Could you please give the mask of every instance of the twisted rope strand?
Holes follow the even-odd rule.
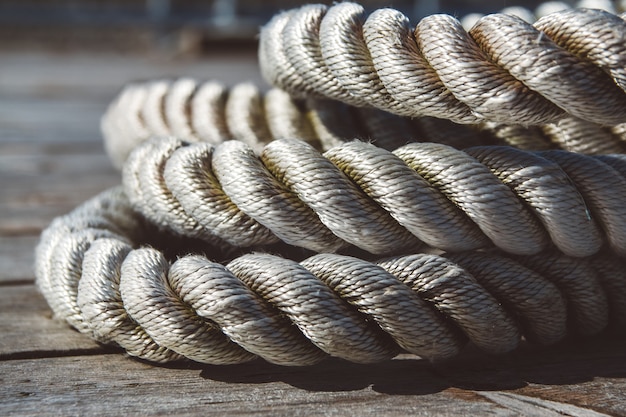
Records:
[[[602,287],[605,288],[605,292],[608,299],[609,307],[609,318],[625,317],[622,312],[626,311],[626,288],[619,286],[619,279],[615,280],[611,278],[619,276],[622,267],[624,269],[623,259],[619,260],[605,254],[602,254],[592,259],[590,265],[596,271]],[[609,323],[615,330],[621,329],[624,323],[621,318]]]
[[[482,254],[462,254],[451,255],[450,260],[463,268],[473,275],[480,277],[479,283],[513,311],[528,338],[540,343],[549,344],[561,339],[565,332],[565,309],[563,303],[564,294],[544,276],[534,274],[513,261]]]
[[[317,99],[298,100],[277,89],[272,89],[263,95],[252,84],[239,84],[229,89],[217,82],[199,82],[185,78],[173,81],[160,80],[128,85],[110,105],[101,123],[106,150],[116,166],[121,167],[131,150],[140,143],[154,136],[174,136],[189,142],[206,142],[215,145],[230,139],[242,140],[259,153],[264,144],[276,139],[299,138],[319,149],[326,150],[356,138],[369,141],[390,151],[413,141],[443,143],[460,149],[480,145],[506,144],[529,150],[542,150],[556,147],[575,152],[589,154],[626,152],[626,124],[607,127],[571,117],[565,118],[556,123],[533,127],[497,124],[492,122],[479,125],[460,125],[447,120],[428,117],[404,118],[374,108],[349,106],[336,101]],[[150,93],[156,90],[161,94]]]
[[[188,236],[202,237],[198,229],[210,234],[206,240],[247,247],[274,243],[277,239],[318,252],[335,252],[349,244],[376,254],[405,253],[422,243],[451,252],[490,247],[491,243],[512,254],[535,254],[545,249],[550,240],[562,252],[575,257],[589,256],[599,251],[605,239],[616,253],[626,254],[626,213],[621,203],[626,196],[626,177],[603,160],[623,168],[623,160],[616,156],[597,158],[559,151],[535,153],[501,147],[478,147],[462,152],[441,144],[413,143],[400,148],[392,153],[363,142],[351,142],[332,149],[322,155],[304,142],[295,140],[277,140],[268,145],[259,158],[242,142],[227,142],[214,149],[208,144],[186,144],[174,139],[142,143],[130,157],[123,174],[125,189],[134,207],[154,223],[167,230]]]
[[[434,361],[456,356],[467,338],[491,354],[506,352],[516,347],[522,335],[536,342],[547,345],[562,339],[568,331],[588,335],[601,331],[607,325],[609,310],[613,323],[626,323],[624,298],[604,294],[610,288],[625,292],[626,276],[621,259],[604,254],[596,260],[581,260],[551,253],[521,258],[517,261],[496,254],[468,253],[441,256],[421,254],[389,258],[376,264],[348,256],[319,254],[299,262],[260,253],[243,255],[224,266],[197,255],[182,256],[171,264],[157,248],[132,248],[143,245],[135,237],[156,241],[154,236],[144,228],[141,218],[131,210],[119,188],[102,194],[55,221],[45,232],[37,250],[38,284],[57,316],[100,341],[122,345],[130,355],[161,362],[189,358],[197,361],[219,364],[246,362],[258,355],[271,362],[286,365],[309,365],[331,355],[358,362],[379,362],[393,356],[403,349]],[[607,267],[595,271],[593,262],[601,262]],[[85,234],[84,225],[90,225],[92,231]]]
[[[125,350],[132,356],[136,356],[154,362],[167,362],[183,358],[174,352],[157,344],[137,323],[130,318],[124,307],[119,288],[120,268],[123,261],[133,248],[126,243],[115,239],[99,239],[91,243],[92,250],[85,253],[82,264],[82,272],[78,287],[76,302],[79,309],[92,337],[102,343],[117,344]],[[40,287],[42,281],[38,279]]]
[[[624,199],[618,195],[626,190],[626,179],[617,171],[600,160],[593,158],[587,163],[583,162],[585,158],[579,158],[577,154],[558,151],[549,151],[541,153],[544,157],[558,164],[577,185],[593,216],[597,217],[603,228],[610,246],[621,254],[626,253],[621,248],[625,242],[623,233],[626,229],[626,223],[623,216],[626,215],[626,208],[623,204]]]
[[[540,19],[534,26],[515,16],[498,14],[482,17],[467,33],[456,19],[445,15],[433,15],[422,19],[412,34],[407,17],[392,9],[379,9],[365,18],[362,6],[346,2],[328,8],[320,5],[304,6],[278,15],[262,29],[259,56],[262,72],[267,81],[293,94],[314,94],[362,106],[371,106],[405,116],[431,116],[449,119],[459,123],[475,123],[479,121],[492,121],[501,123],[540,124],[556,121],[569,114],[587,121],[608,125],[624,124],[626,105],[622,73],[625,60],[626,21],[606,11],[586,9],[558,12]],[[594,29],[582,29],[587,23]]]
[[[598,280],[580,279],[594,274],[589,264],[576,262],[561,256],[552,256],[550,257],[520,259],[522,265],[541,273],[559,287],[568,303],[568,311],[570,312],[569,325],[582,335],[595,334],[606,326],[608,322],[608,310],[607,297]]]
[[[500,180],[511,188],[517,196],[523,198],[524,202],[535,211],[553,242],[558,242],[559,249],[566,253],[596,253],[602,244],[602,237],[595,221],[589,221],[590,213],[582,208],[587,206],[585,201],[572,181],[559,165],[545,158],[546,153],[535,154],[502,147],[477,147],[466,150],[467,153],[489,168]],[[563,213],[576,213],[577,217],[564,218]],[[586,236],[584,240],[576,237],[582,235]],[[596,162],[590,159],[591,164]]]

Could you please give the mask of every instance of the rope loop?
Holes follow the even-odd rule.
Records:
[[[469,29],[447,14],[428,16],[412,27],[406,15],[389,8],[368,14],[356,3],[344,2],[331,6],[309,5],[278,14],[261,30],[259,58],[263,75],[275,87],[266,93],[248,82],[228,88],[216,81],[201,82],[188,78],[129,84],[110,105],[101,122],[107,152],[122,171],[122,186],[105,191],[49,225],[36,249],[36,283],[56,316],[101,343],[117,344],[133,356],[156,362],[187,360],[213,364],[237,364],[260,358],[279,365],[307,366],[331,356],[360,363],[380,363],[406,351],[437,363],[457,356],[469,342],[489,354],[509,353],[523,341],[548,346],[569,337],[587,337],[609,330],[624,333],[626,321],[626,15],[591,9],[562,10],[542,16],[532,24],[521,18],[523,10],[478,17]]]
[[[555,122],[569,115],[591,122],[611,126],[626,122],[626,100],[624,78],[626,63],[626,22],[618,16],[602,10],[582,9],[560,11],[541,18],[533,25],[514,15],[494,14],[482,17],[467,32],[458,20],[448,15],[432,15],[421,20],[413,31],[406,16],[394,9],[380,9],[367,16],[362,7],[354,3],[344,2],[332,6],[310,5],[283,12],[262,28],[259,55],[262,73],[269,83],[297,96],[312,95],[334,99],[358,106],[372,106],[398,115],[414,117],[427,116],[446,118],[458,123],[476,123],[480,121],[533,125]]]
[[[210,260],[203,253],[218,254],[215,248],[198,241],[177,246],[175,237],[158,231],[132,210],[121,188],[108,190],[57,220],[45,232],[37,249],[37,277],[39,286],[57,318],[65,319],[80,331],[104,343],[116,343],[131,355],[160,363],[188,358],[202,363],[227,364],[246,362],[258,356],[281,365],[311,365],[330,355],[361,363],[380,362],[405,350],[435,362],[456,356],[468,341],[489,353],[504,353],[516,348],[522,338],[543,345],[554,344],[568,335],[588,336],[602,332],[609,324],[622,332],[626,317],[626,271],[622,258],[604,253],[597,257],[580,259],[549,251],[534,256],[512,257],[497,251],[401,255],[374,261],[338,254],[299,254],[295,260],[259,252]]]
[[[390,151],[411,142],[438,142],[460,149],[482,145],[506,145],[528,150],[562,149],[585,154],[626,153],[626,123],[608,127],[572,117],[563,118],[556,123],[529,127],[491,122],[471,125],[456,124],[448,120],[429,117],[407,118],[369,107],[356,107],[335,101],[315,98],[297,99],[276,88],[264,93],[247,82],[229,88],[216,81],[201,82],[187,78],[174,80],[157,80],[127,85],[110,105],[101,122],[105,148],[114,164],[120,169],[133,148],[152,137],[174,136],[189,142],[205,142],[214,145],[233,139],[246,143],[259,153],[271,140],[298,138],[323,151],[355,139],[365,140]]]
[[[495,246],[507,252],[522,255],[536,254],[553,245],[568,256],[583,257],[597,253],[606,241],[617,254],[626,254],[626,212],[622,203],[626,198],[623,155],[595,157],[559,151],[533,153],[506,147],[477,147],[460,151],[444,145],[431,143],[412,143],[391,152],[360,141],[346,143],[321,154],[303,141],[285,139],[271,142],[258,157],[247,145],[236,141],[226,142],[214,148],[207,144],[190,144],[171,138],[144,142],[132,153],[123,172],[124,187],[133,207],[162,228],[181,235],[243,247],[273,244],[279,240],[317,252],[335,252],[353,246],[378,255],[411,252],[422,244],[448,251],[473,250]]]

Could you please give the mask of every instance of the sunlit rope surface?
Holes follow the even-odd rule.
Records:
[[[613,327],[621,330],[626,323],[626,268],[618,257],[606,255],[581,260],[552,252],[529,257],[510,258],[496,253],[469,252],[439,256],[424,254],[398,256],[373,262],[345,255],[317,254],[298,262],[268,254],[250,252],[222,265],[199,255],[204,251],[215,254],[215,248],[196,246],[179,247],[179,254],[168,257],[153,245],[162,245],[171,251],[172,238],[158,234],[131,210],[120,187],[100,194],[67,215],[56,219],[44,233],[37,249],[37,283],[56,316],[101,342],[118,344],[131,355],[158,362],[186,359],[215,364],[241,363],[259,357],[283,365],[310,365],[329,355],[367,364],[388,359],[405,350],[436,361],[457,355],[468,339],[489,353],[503,353],[516,348],[521,336],[540,344],[552,344],[568,334],[593,335],[605,329],[610,320]],[[146,238],[152,247],[137,248],[145,242]]]
[[[542,150],[557,148],[587,154],[626,153],[626,123],[613,126],[604,126],[569,116],[557,122],[538,126],[527,126],[489,122],[473,125],[463,125],[432,117],[407,118],[369,107],[353,107],[337,101],[311,98],[297,100],[277,88],[264,93],[251,83],[242,83],[229,88],[216,81],[202,82],[187,78],[174,80],[157,80],[130,84],[123,89],[109,107],[101,122],[105,147],[114,164],[120,168],[131,150],[140,143],[152,137],[173,136],[191,142],[205,142],[215,145],[232,138],[246,143],[258,152],[271,140],[297,138],[323,150],[357,138],[391,150],[411,142],[434,142],[446,144],[460,149],[480,145],[508,145],[528,150]]]
[[[622,154],[588,156],[546,148],[561,147],[598,154],[624,150],[624,16],[593,10],[566,10],[540,18],[533,26],[516,17],[501,14],[480,18],[467,33],[456,19],[438,14],[422,20],[413,33],[405,16],[387,8],[366,16],[359,5],[343,3],[330,7],[311,5],[278,15],[262,30],[260,56],[264,77],[293,95],[274,89],[265,94],[247,83],[228,89],[218,83],[186,79],[129,85],[110,107],[102,122],[107,150],[123,171],[123,186],[104,192],[48,226],[37,249],[36,282],[56,316],[102,343],[116,343],[131,355],[158,362],[186,359],[215,364],[241,363],[259,357],[281,365],[310,365],[329,355],[361,363],[381,362],[404,350],[435,362],[456,356],[468,341],[490,354],[512,351],[521,340],[550,345],[569,335],[590,336],[611,328],[623,333],[626,322],[626,208],[626,160]],[[504,143],[542,152],[489,146]],[[474,125],[467,128],[438,118]]]
[[[560,11],[540,18],[533,25],[514,15],[494,14],[481,17],[467,33],[457,19],[447,15],[434,15],[423,18],[413,30],[406,16],[393,9],[379,9],[368,15],[359,4],[344,2],[332,6],[310,5],[286,11],[274,17],[261,31],[259,58],[263,75],[270,83],[296,95],[322,96],[359,106],[371,106],[404,116],[434,116],[465,124],[483,121],[529,125],[556,121],[568,115],[608,126],[626,122],[626,82],[624,70],[626,66],[626,23],[622,17],[601,10],[579,9]]]

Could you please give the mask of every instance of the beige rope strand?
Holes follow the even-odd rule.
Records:
[[[139,216],[128,209],[127,199],[117,188],[100,195],[57,220],[43,234],[37,257],[38,284],[57,317],[69,321],[73,326],[105,343],[118,343],[132,355],[159,362],[184,358],[216,364],[246,362],[258,355],[272,362],[285,365],[309,365],[331,355],[358,362],[377,362],[394,356],[401,348],[434,361],[455,356],[468,338],[486,352],[499,353],[515,349],[521,336],[545,345],[560,341],[568,331],[587,335],[599,332],[607,325],[609,314],[614,324],[624,322],[624,299],[605,293],[605,288],[623,292],[626,287],[626,275],[617,258],[602,254],[608,269],[597,274],[587,261],[550,253],[513,260],[499,254],[467,253],[443,256],[420,254],[390,258],[375,264],[349,256],[320,254],[298,262],[261,253],[244,255],[223,266],[198,255],[171,254],[172,262],[156,248],[132,249],[143,242],[130,237],[140,237],[153,244],[171,239],[145,227]],[[92,233],[83,229],[90,224]]]
[[[399,148],[392,153],[363,142],[350,142],[327,151],[324,156],[301,140],[277,140],[268,145],[259,158],[242,142],[226,142],[213,150],[209,144],[185,144],[171,138],[142,143],[131,155],[124,171],[124,186],[134,207],[154,223],[171,232],[199,238],[198,229],[211,233],[207,240],[226,241],[237,247],[272,244],[279,238],[287,243],[319,252],[334,252],[350,244],[375,254],[406,253],[423,242],[432,247],[454,251],[486,248],[493,245],[514,254],[535,254],[545,249],[549,241],[566,254],[579,257],[595,254],[606,240],[617,253],[626,253],[626,216],[621,203],[626,196],[626,180],[621,171],[602,161],[618,166],[623,163],[619,156],[605,156],[601,159],[559,151],[536,154],[504,147],[469,148],[465,153],[440,144],[416,143]],[[155,167],[166,167],[158,173]]]
[[[488,123],[477,125],[460,125],[447,120],[429,117],[407,118],[372,108],[358,108],[334,101],[309,98],[305,100],[294,99],[282,90],[272,89],[264,94],[250,84],[239,84],[229,89],[215,81],[204,82],[194,81],[195,89],[190,88],[190,78],[171,81],[159,80],[142,83],[128,84],[110,105],[101,124],[105,147],[114,164],[120,169],[130,152],[140,143],[154,136],[174,136],[189,142],[205,142],[215,145],[230,139],[244,141],[257,151],[272,140],[294,138],[304,140],[318,149],[326,150],[354,139],[369,141],[388,150],[393,150],[410,142],[438,142],[460,149],[480,145],[505,144],[529,150],[557,148],[586,154],[619,153],[626,151],[626,123],[611,128],[569,117],[556,123],[533,127]],[[152,90],[159,90],[161,94],[155,95]],[[171,109],[186,109],[175,113]],[[176,99],[177,107],[169,102]],[[185,128],[175,129],[174,124]]]
[[[354,104],[373,106],[404,115],[447,118],[460,123],[475,123],[480,120],[504,123],[539,124],[557,121],[567,114],[606,126],[625,122],[626,99],[621,79],[626,57],[623,47],[626,36],[626,23],[619,17],[605,11],[586,9],[558,12],[542,18],[533,25],[513,15],[497,14],[482,17],[467,33],[456,19],[445,15],[432,15],[421,20],[412,34],[406,17],[391,9],[379,9],[364,19],[360,6],[346,2],[329,7],[306,6],[287,12],[266,25],[261,32],[260,62],[267,81],[293,94],[312,93]],[[269,58],[275,54],[284,54],[287,65]],[[358,71],[368,72],[366,76],[358,77]],[[588,22],[594,29],[582,29]],[[360,62],[348,67],[345,62]]]

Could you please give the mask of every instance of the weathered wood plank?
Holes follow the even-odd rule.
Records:
[[[508,372],[523,384],[522,388],[508,389],[510,382],[502,381],[502,391],[461,388],[450,374],[443,375],[423,361],[412,358],[398,359],[377,365],[359,365],[332,360],[311,367],[291,368],[273,366],[260,361],[237,366],[211,366],[189,365],[157,367],[114,354],[107,355],[20,360],[0,362],[0,414],[13,415],[150,415],[175,413],[181,415],[228,414],[293,416],[304,415],[353,415],[368,416],[425,415],[432,416],[455,415],[487,415],[576,416],[623,415],[626,400],[623,377],[603,377],[591,372],[582,382],[564,367],[563,383],[551,386],[519,379],[541,373],[541,364],[524,363],[509,370],[501,370],[498,364],[470,373],[478,385],[494,379],[494,374]],[[589,408],[570,403],[573,396],[586,399]],[[577,368],[576,363],[567,363],[568,368]],[[103,407],[102,398],[107,398],[107,406]]]
[[[33,270],[34,260],[34,248],[39,240],[38,236],[22,236],[4,237],[0,236],[0,285],[10,282],[28,282],[33,280],[34,274]]]
[[[107,173],[114,172],[111,164],[104,153],[101,142],[91,143],[87,142],[75,145],[70,143],[58,143],[45,146],[40,144],[21,143],[0,143],[0,174],[9,186],[13,180],[21,178],[41,180],[50,175],[69,175],[88,172]]]
[[[452,363],[433,367],[425,361],[408,355],[382,364],[361,365],[332,360],[313,366],[301,368],[278,367],[259,361],[247,364],[226,367],[195,364],[161,367],[126,358],[121,354],[97,355],[104,351],[94,343],[60,323],[48,319],[45,303],[32,286],[5,286],[0,294],[0,388],[0,415],[74,414],[78,415],[153,414],[175,412],[191,415],[208,411],[225,414],[258,412],[263,415],[326,415],[341,414],[364,415],[528,415],[551,416],[559,415],[595,416],[587,410],[613,415],[626,415],[626,340],[598,338],[544,350],[527,348],[508,356],[495,358],[469,351]],[[114,406],[108,410],[99,409],[103,395]],[[44,403],[54,408],[41,408]]]
[[[483,355],[474,357],[462,356],[452,363],[437,368],[439,375],[443,376],[460,395],[467,395],[467,391],[474,391],[505,407],[515,410],[526,402],[529,408],[521,415],[535,415],[533,409],[539,406],[555,411],[559,408],[553,403],[537,404],[543,400],[570,405],[612,415],[626,415],[626,339],[605,336],[581,340],[570,340],[550,348],[539,348],[526,346],[510,355],[502,357],[490,357]],[[567,407],[561,406],[559,415],[588,415],[567,411]],[[523,399],[513,396],[506,396],[506,391],[526,396],[532,399]]]
[[[67,324],[50,319],[50,311],[44,299],[37,291],[35,285],[9,285],[0,287],[0,360],[23,357],[36,357],[66,355],[76,351],[83,352],[102,352],[103,348],[98,345],[86,336],[70,329]]]
[[[187,76],[199,79],[217,79],[229,85],[245,81],[251,81],[259,85],[263,84],[257,61],[257,55],[254,50],[240,51],[235,48],[229,51],[218,51],[199,58],[184,58],[179,56],[151,54],[126,55],[101,53],[91,54],[52,54],[23,52],[5,53],[0,61],[0,90],[6,96],[18,95],[23,96],[48,97],[86,96],[100,98],[106,104],[119,90],[123,84],[133,80],[142,80],[160,77],[166,78]]]
[[[315,415],[351,415],[370,416],[393,415],[442,415],[454,411],[470,412],[482,415],[504,410],[487,401],[467,401],[449,398],[445,393],[438,393],[423,397],[403,396],[396,397],[375,392],[359,374],[357,378],[339,374],[348,369],[327,367],[325,379],[319,379],[319,375],[309,375],[320,384],[317,388],[297,388],[293,370],[273,369],[271,374],[262,375],[268,370],[263,364],[234,370],[234,379],[230,379],[228,368],[203,370],[194,369],[157,368],[118,356],[45,359],[34,361],[14,361],[1,363],[0,413],[6,416],[69,415],[93,416],[134,415],[226,415],[230,414],[288,416]],[[343,390],[333,390],[336,377],[353,380]],[[418,384],[424,383],[424,376],[415,378]],[[323,387],[324,382],[329,382],[329,390]],[[211,373],[217,375],[217,379],[211,379]]]
[[[108,167],[104,170],[87,171],[87,170],[38,176],[21,176],[7,181],[0,199],[0,203],[15,207],[21,205],[27,206],[33,203],[37,205],[58,202],[65,202],[67,198],[71,198],[78,194],[82,195],[87,191],[90,195],[101,190],[105,187],[117,185],[121,182],[120,174]],[[87,157],[85,163],[89,163]]]
[[[111,165],[103,151],[100,143],[83,144],[76,146],[66,143],[57,143],[53,145],[39,146],[11,143],[0,143],[0,177],[3,188],[0,194],[0,236],[12,236],[26,234],[37,234],[55,217],[66,213],[82,202],[103,190],[120,183],[120,174]]]
[[[98,128],[100,119],[106,108],[107,102],[100,99],[89,97],[52,97],[38,96],[34,98],[19,96],[13,96],[8,99],[0,99],[0,142],[20,141],[46,143],[53,143],[61,140],[67,142],[100,142],[100,137]]]
[[[120,180],[113,176],[92,177],[81,180],[77,179],[74,183],[68,182],[51,183],[46,189],[43,182],[33,189],[17,189],[13,192],[8,191],[4,198],[10,201],[0,201],[0,236],[17,236],[26,234],[30,235],[37,234],[50,223],[53,218],[67,213],[89,198],[108,188],[119,184]]]

